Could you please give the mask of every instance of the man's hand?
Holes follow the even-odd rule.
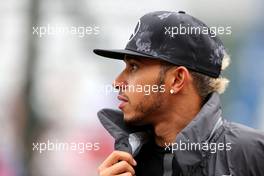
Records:
[[[135,175],[135,171],[132,166],[136,166],[136,162],[130,154],[126,152],[120,151],[115,151],[111,153],[103,163],[99,166],[98,171],[100,176],[133,176]]]

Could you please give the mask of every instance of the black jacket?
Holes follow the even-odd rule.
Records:
[[[229,122],[222,118],[222,113],[219,96],[217,93],[213,93],[209,99],[204,105],[200,111],[196,116],[177,136],[174,143],[169,147],[167,149],[172,151],[164,159],[165,170],[163,175],[167,175],[170,173],[172,159],[167,159],[170,158],[175,157],[182,171],[182,176],[222,176],[226,175],[239,176],[264,176],[264,133],[240,124]],[[137,155],[141,148],[148,139],[152,132],[150,127],[137,127],[127,126],[123,120],[123,115],[121,111],[108,109],[104,109],[98,112],[98,116],[102,124],[115,139],[115,149],[128,152],[135,156]],[[185,146],[189,146],[189,149],[183,147],[182,150],[178,147],[185,142]]]

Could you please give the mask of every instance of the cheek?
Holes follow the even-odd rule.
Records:
[[[146,99],[149,99],[150,96],[154,96],[153,95],[152,89],[154,85],[157,87],[158,87],[158,76],[159,70],[156,68],[151,68],[147,70],[145,69],[140,71],[133,75],[130,75],[127,80],[128,86],[129,87],[127,91],[126,90],[126,94],[130,99],[132,104],[133,102],[137,103]]]
[[[139,89],[135,89],[134,91],[128,91],[126,94],[129,98],[131,105],[137,105],[138,103],[143,101],[145,97],[144,93],[143,91],[139,91]]]
[[[152,75],[151,73],[150,75],[151,71],[147,72],[146,71],[142,71],[134,75],[131,75],[127,81],[127,82],[129,86],[133,86],[138,89],[139,91],[141,86],[144,91],[144,86],[146,90],[147,88],[147,86],[151,86],[158,83],[157,82],[158,75],[154,74],[156,73],[154,71]]]
[[[154,102],[156,98],[160,98],[156,96],[160,96],[161,93],[156,92],[152,92],[152,87],[150,87],[154,84],[136,84],[133,91],[127,91],[126,95],[129,97],[130,105],[134,107],[139,105],[139,104],[143,105],[147,105],[152,103],[153,101],[154,99]],[[157,92],[157,89],[156,90]]]

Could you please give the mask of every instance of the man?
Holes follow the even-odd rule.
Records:
[[[99,175],[104,176],[111,176],[115,175],[122,176],[134,175],[141,176],[177,176],[181,175],[188,176],[222,176],[226,175],[241,176],[257,176],[264,175],[264,136],[261,132],[239,124],[228,122],[222,118],[219,94],[223,93],[229,81],[222,77],[221,71],[228,66],[228,57],[221,41],[203,22],[181,11],[177,12],[158,11],[146,14],[139,21],[124,50],[107,50],[95,49],[95,53],[101,56],[124,60],[126,67],[115,80],[113,85],[119,92],[118,98],[122,103],[118,106],[122,111],[103,109],[98,114],[100,121],[115,139],[115,151],[98,167]]]

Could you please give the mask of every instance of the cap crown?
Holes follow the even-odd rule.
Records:
[[[135,28],[135,29],[128,42],[125,49],[152,56],[155,58],[159,58],[176,65],[182,65],[188,68],[212,77],[218,77],[220,74],[222,61],[224,54],[224,47],[220,39],[216,36],[211,35],[213,31],[210,31],[209,27],[199,20],[183,12],[156,11],[147,14],[141,17]]]

